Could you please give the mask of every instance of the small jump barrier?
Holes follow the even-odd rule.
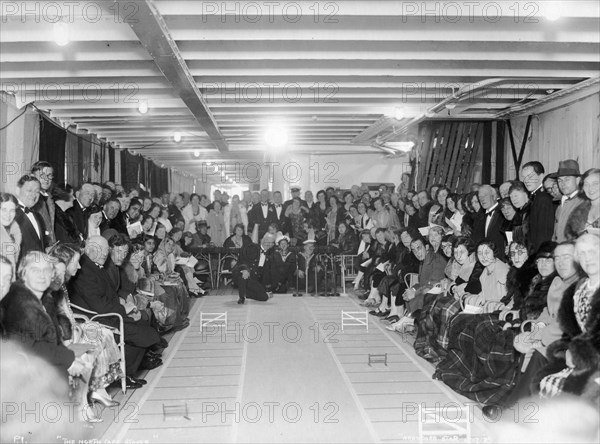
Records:
[[[341,311],[341,328],[344,332],[344,327],[355,326],[364,326],[368,332],[368,311],[360,312],[351,312]]]
[[[227,312],[223,313],[206,313],[200,312],[200,332],[202,332],[207,325],[211,324],[220,326],[224,326],[227,330]]]

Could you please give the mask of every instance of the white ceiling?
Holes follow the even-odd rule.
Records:
[[[203,161],[262,159],[265,147],[263,133],[274,121],[286,126],[290,133],[289,149],[298,152],[333,153],[382,152],[373,144],[377,136],[391,139],[390,132],[402,130],[414,118],[426,114],[431,118],[494,118],[515,106],[534,102],[600,75],[600,7],[597,1],[400,2],[383,0],[320,2],[311,1],[278,2],[246,1],[208,2],[174,0],[142,1],[2,2],[0,37],[0,71],[3,90],[16,92],[17,101],[34,103],[62,121],[165,164],[194,174]],[[54,42],[54,23],[57,19],[58,5],[72,42],[62,48]],[[561,19],[552,22],[544,16],[549,8],[563,2]],[[454,110],[434,106],[453,95]],[[136,110],[140,99],[148,102],[150,109],[144,116]],[[403,107],[405,119],[392,119],[396,107]],[[172,138],[173,131],[181,131],[184,140],[176,144]],[[501,79],[478,91],[487,79]]]

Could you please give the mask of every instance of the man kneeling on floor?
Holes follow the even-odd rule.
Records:
[[[272,235],[267,233],[262,240],[261,246],[254,244],[250,244],[240,250],[240,259],[232,271],[232,278],[238,289],[239,295],[238,304],[244,304],[246,299],[253,299],[259,301],[266,301],[272,297],[272,292],[268,291],[263,283],[263,278],[264,270],[271,256],[270,251],[274,244],[276,238]]]

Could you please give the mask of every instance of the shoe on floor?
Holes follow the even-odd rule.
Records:
[[[391,331],[397,331],[401,333],[405,333],[408,330],[413,328],[414,326],[414,318],[406,316],[404,316],[398,321],[390,325],[386,326],[386,330],[387,329]]]

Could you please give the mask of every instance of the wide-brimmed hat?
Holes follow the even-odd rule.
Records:
[[[301,188],[297,186],[294,186],[290,188],[290,191],[293,192],[300,192],[301,190]]]
[[[316,240],[312,239],[308,239],[303,242],[304,245],[313,244],[317,243],[316,242]]]
[[[572,159],[567,159],[569,160],[560,161],[557,173],[556,172],[556,177],[571,176],[579,177],[580,175],[579,165],[577,161]]]
[[[369,234],[369,235],[371,234],[371,230],[369,229],[363,229],[363,231],[362,229],[360,233],[361,235],[365,234]]]

